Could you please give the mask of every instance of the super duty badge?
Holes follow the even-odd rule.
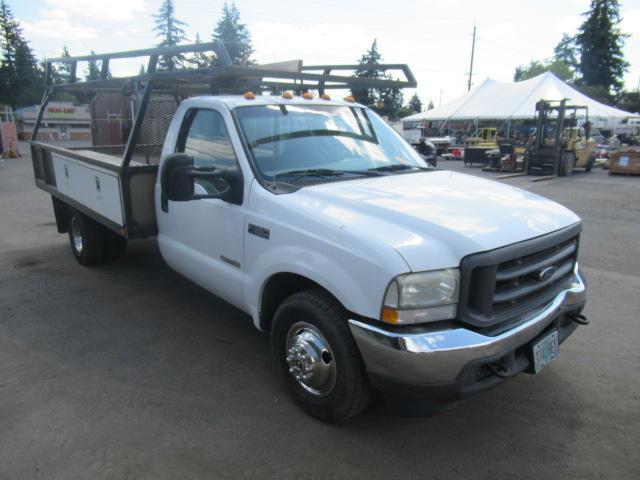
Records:
[[[269,239],[270,234],[270,230],[266,228],[255,225],[250,223],[248,226],[248,233],[252,234],[265,239]]]

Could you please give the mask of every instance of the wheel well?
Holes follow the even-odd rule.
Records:
[[[262,291],[260,306],[260,327],[265,330],[270,330],[274,314],[280,304],[288,297],[298,292],[310,289],[318,288],[323,290],[335,297],[323,287],[309,278],[293,273],[286,272],[273,275],[267,281]]]

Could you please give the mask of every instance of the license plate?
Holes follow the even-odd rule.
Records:
[[[558,336],[558,331],[553,331],[533,345],[534,372],[538,373],[547,365],[559,355]]]

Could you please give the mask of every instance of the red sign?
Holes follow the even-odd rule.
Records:
[[[54,113],[73,113],[75,112],[75,108],[73,107],[49,107],[47,112]]]

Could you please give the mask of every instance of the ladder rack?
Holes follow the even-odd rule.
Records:
[[[418,84],[407,64],[338,65],[321,65],[303,66],[302,61],[284,62],[265,65],[251,64],[243,65],[233,64],[226,48],[221,41],[204,43],[79,56],[64,56],[45,60],[46,88],[31,137],[36,139],[48,101],[56,91],[96,93],[112,91],[135,98],[137,107],[124,152],[123,170],[127,170],[134,152],[152,93],[171,94],[177,99],[188,96],[208,94],[241,94],[248,90],[256,92],[270,91],[275,93],[290,89],[299,93],[309,90],[317,90],[321,96],[328,89],[415,88]],[[173,71],[157,69],[159,58],[201,52],[213,52],[211,68],[185,68]],[[109,73],[110,60],[148,57],[146,73],[125,77],[111,77]],[[101,61],[100,80],[80,81],[77,75],[79,62]],[[56,84],[54,80],[54,64],[69,65],[69,82]],[[355,70],[366,70],[385,73],[383,77],[367,78],[354,76]],[[390,72],[401,72],[403,79],[394,79]]]
[[[243,65],[233,64],[223,43],[218,41],[172,47],[161,47],[121,52],[52,58],[45,60],[47,88],[68,91],[82,91],[127,90],[137,83],[155,82],[158,87],[177,93],[206,90],[212,93],[240,93],[241,88],[251,88],[257,91],[308,90],[318,90],[320,94],[329,89],[411,88],[415,88],[418,84],[407,64],[335,65],[318,65],[304,66],[301,61],[279,63],[264,65],[253,64]],[[186,68],[174,71],[158,70],[158,58],[198,52],[212,52],[216,57],[210,68]],[[109,78],[110,60],[148,57],[146,73],[134,76]],[[100,80],[79,81],[77,77],[78,63],[101,60]],[[70,77],[67,83],[55,84],[53,80],[53,66],[57,63],[70,65]],[[353,72],[359,69],[386,73],[384,77],[369,78],[359,77],[343,72]],[[390,72],[398,72],[404,79],[395,79]]]

